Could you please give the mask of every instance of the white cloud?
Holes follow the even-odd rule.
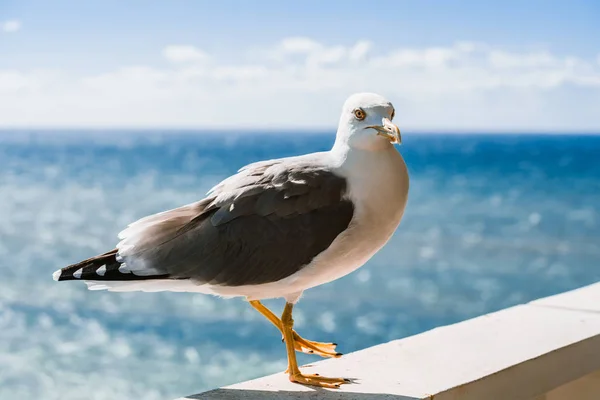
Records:
[[[491,65],[497,68],[547,68],[556,67],[560,62],[553,55],[546,51],[530,53],[528,54],[515,54],[497,50],[494,50],[489,53],[489,61]]]
[[[418,49],[403,49],[397,50],[385,56],[381,57],[376,60],[374,65],[381,67],[415,67],[428,68],[443,67],[447,66],[450,61],[455,60],[459,60],[464,57],[470,51],[466,51],[462,48],[437,48]]]
[[[8,20],[6,21],[0,22],[0,30],[1,30],[6,33],[12,33],[16,32],[20,30],[22,26],[21,22],[18,20]]]
[[[284,53],[309,53],[313,52],[322,48],[321,44],[309,38],[301,37],[289,37],[291,38],[286,38],[281,41],[278,47],[279,50]]]
[[[166,47],[163,51],[163,56],[171,62],[176,63],[203,62],[209,59],[209,57],[207,53],[193,46],[187,45],[172,45]]]
[[[340,106],[347,95],[357,91],[381,92],[396,104],[399,123],[406,128],[457,130],[462,129],[528,129],[577,130],[600,129],[600,117],[597,112],[600,102],[600,66],[595,58],[587,59],[541,51],[508,51],[498,46],[472,42],[459,42],[453,45],[421,48],[396,48],[383,51],[367,40],[348,45],[324,44],[309,38],[296,37],[284,39],[270,46],[247,52],[242,49],[228,53],[228,61],[192,46],[167,46],[161,54],[172,63],[169,67],[128,66],[96,75],[73,76],[63,71],[0,71],[0,107],[5,110],[0,117],[0,126],[60,125],[235,127],[331,127],[335,125]]]
[[[372,47],[372,43],[365,40],[361,40],[356,43],[349,51],[349,56],[350,60],[355,61],[363,61]]]

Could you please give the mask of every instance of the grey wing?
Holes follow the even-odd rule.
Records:
[[[118,260],[126,265],[118,270],[148,279],[152,276],[175,279],[191,279],[199,283],[233,286],[273,282],[294,274],[327,248],[349,225],[354,213],[353,203],[345,197],[347,181],[316,160],[312,158],[295,158],[269,161],[250,165],[213,188],[206,200],[139,220],[120,234],[122,240],[118,247]],[[102,280],[102,277],[87,277],[83,279]],[[110,279],[119,280],[113,273]]]

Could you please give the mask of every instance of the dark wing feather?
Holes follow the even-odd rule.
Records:
[[[319,164],[314,158],[283,159],[253,164],[217,185],[205,200],[137,221],[122,233],[119,254],[132,274],[144,279],[153,278],[191,279],[197,282],[234,286],[274,282],[294,274],[327,248],[350,223],[354,210],[352,202],[345,198],[346,180]],[[86,276],[82,279],[109,280],[109,275],[92,277]]]

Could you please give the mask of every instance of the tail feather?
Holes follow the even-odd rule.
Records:
[[[126,265],[118,254],[118,250],[116,249],[108,252],[60,269],[53,274],[54,281],[77,280],[114,281],[147,280],[148,279],[163,279],[168,277],[168,275],[154,275],[146,276],[134,275],[131,271],[127,270]]]

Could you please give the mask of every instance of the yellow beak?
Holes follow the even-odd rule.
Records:
[[[385,137],[393,144],[401,144],[401,134],[399,128],[394,124],[387,118],[382,118],[382,126],[370,126],[368,127],[376,130],[378,135]]]

